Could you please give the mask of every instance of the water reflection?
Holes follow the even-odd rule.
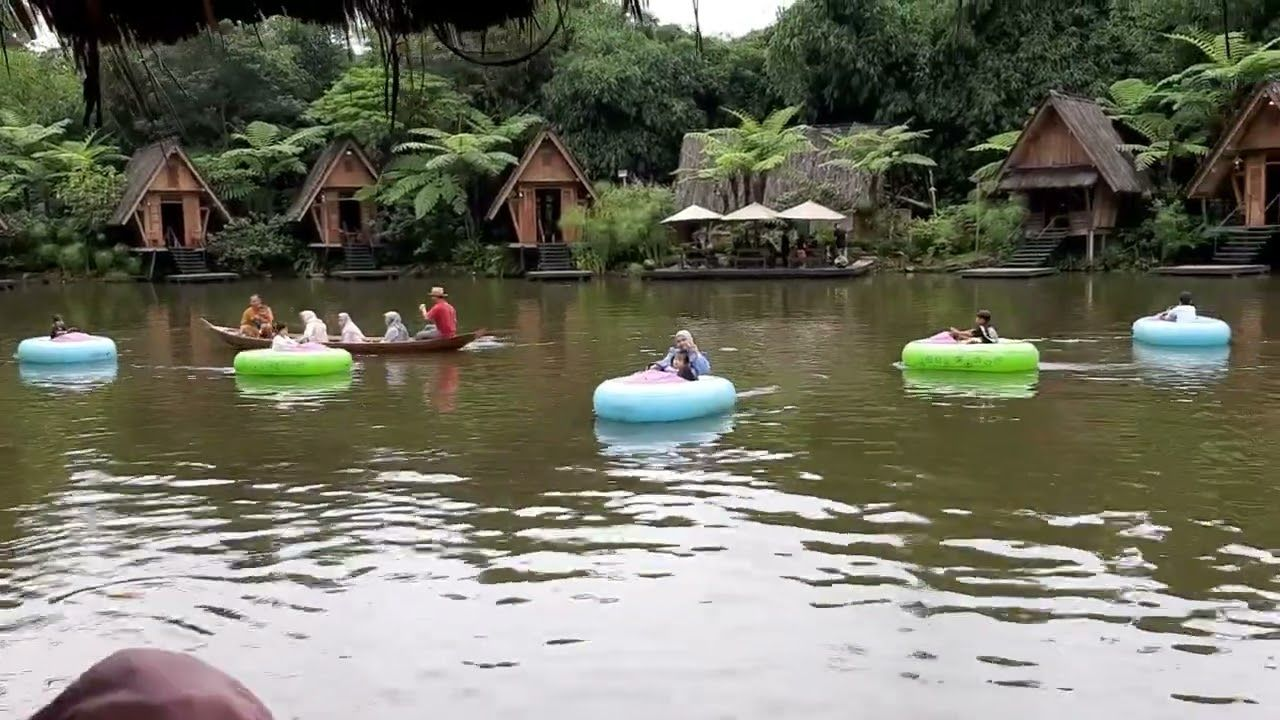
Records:
[[[990,373],[955,371],[914,370],[904,368],[902,375],[904,389],[909,396],[933,398],[1016,399],[1027,399],[1035,397],[1039,381],[1039,371],[1016,373]]]
[[[724,435],[732,431],[734,426],[733,417],[726,415],[672,423],[622,423],[597,419],[595,423],[596,440],[602,445],[601,454],[608,457],[639,457],[670,454],[683,447],[713,445]]]
[[[1230,346],[1208,347],[1158,347],[1135,342],[1132,346],[1134,363],[1138,366],[1144,379],[1153,384],[1184,389],[1198,389],[1226,378],[1229,368]]]
[[[324,376],[296,377],[272,377],[245,375],[235,375],[235,384],[239,393],[242,397],[287,403],[331,399],[350,390],[353,384],[353,377],[349,372]]]
[[[112,383],[118,376],[118,362],[113,359],[105,362],[59,365],[48,365],[19,363],[19,377],[24,385],[49,390],[89,391]]]

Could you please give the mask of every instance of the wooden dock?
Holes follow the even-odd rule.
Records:
[[[553,281],[582,281],[590,279],[593,275],[590,271],[576,270],[537,270],[525,272],[525,279],[532,281],[540,281],[544,282]]]
[[[1058,274],[1059,270],[1054,267],[986,267],[984,268],[972,268],[958,271],[957,275],[963,278],[978,279],[1023,279],[1043,277]]]
[[[647,271],[641,275],[642,279],[660,281],[695,280],[758,280],[781,279],[845,279],[858,277],[868,273],[876,260],[867,257],[844,267],[748,268],[670,268]]]
[[[1270,270],[1270,266],[1263,264],[1204,264],[1200,265],[1188,265],[1168,266],[1155,268],[1152,272],[1159,275],[1170,276],[1199,277],[1223,277],[1232,278],[1244,276],[1254,276],[1268,274]]]
[[[380,268],[382,269],[348,270],[332,271],[328,273],[328,277],[335,279],[349,281],[355,281],[394,280],[399,278],[401,270],[397,268]]]
[[[236,273],[222,272],[206,272],[200,273],[173,274],[166,277],[167,282],[179,284],[196,284],[205,283],[228,282],[239,280],[240,276]]]

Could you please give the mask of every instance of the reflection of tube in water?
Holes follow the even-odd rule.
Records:
[[[1038,384],[1038,371],[1011,373],[980,373],[959,371],[911,370],[907,369],[903,371],[904,388],[908,394],[929,397],[951,397],[993,399],[1027,399],[1035,397]]]
[[[1223,379],[1229,370],[1230,346],[1202,347],[1158,347],[1135,342],[1132,347],[1134,362],[1144,371],[1143,376],[1156,383],[1174,386],[1197,386]]]
[[[260,397],[278,400],[300,400],[320,398],[341,393],[350,389],[352,385],[352,377],[350,373],[340,373],[324,376],[281,377],[267,376],[235,375],[236,387],[242,395],[249,397]]]
[[[610,456],[649,455],[671,452],[682,446],[701,445],[713,443],[733,429],[733,416],[725,415],[671,423],[623,423],[597,419],[595,425],[596,439],[604,446],[603,453]]]
[[[103,362],[76,364],[60,364],[56,365],[20,363],[19,368],[19,379],[26,385],[56,390],[89,390],[109,384],[116,379],[118,371],[117,361],[114,359]]]

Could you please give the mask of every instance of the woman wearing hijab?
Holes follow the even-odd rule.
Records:
[[[411,341],[413,338],[404,324],[399,313],[394,311],[391,311],[384,314],[387,329],[382,342],[404,342]]]
[[[343,312],[338,314],[338,321],[340,333],[340,341],[344,343],[362,343],[367,340],[359,327],[351,320],[349,314]]]
[[[310,342],[323,344],[329,341],[327,327],[323,321],[319,319],[313,311],[307,310],[300,313],[300,317],[304,325],[304,329],[302,334],[299,339],[299,342],[304,343]]]
[[[54,700],[31,716],[31,720],[272,720],[272,714],[258,698],[238,681],[193,656],[156,649],[128,649],[116,653],[94,665],[58,695]]]

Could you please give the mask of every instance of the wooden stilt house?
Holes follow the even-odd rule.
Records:
[[[313,245],[338,247],[355,242],[371,243],[373,226],[376,216],[376,207],[372,201],[356,199],[357,193],[376,184],[378,180],[378,172],[361,147],[351,138],[339,138],[329,144],[313,165],[300,191],[286,214],[288,221],[302,224],[305,232],[313,241]]]
[[[155,250],[175,248],[203,248],[210,228],[230,221],[230,215],[176,141],[164,140],[147,146],[137,151],[126,165],[126,188],[110,224],[125,228],[139,248]]]
[[[1055,249],[1068,239],[1083,238],[1085,256],[1093,261],[1096,241],[1135,216],[1137,208],[1152,192],[1148,177],[1136,169],[1132,156],[1119,148],[1124,142],[1112,121],[1095,101],[1052,91],[1027,123],[998,174],[997,189],[1025,196],[1028,212],[1024,241],[1038,257],[1027,259],[1041,266]]]
[[[1226,130],[1208,154],[1188,187],[1188,197],[1200,200],[1204,209],[1211,203],[1224,207],[1222,225],[1264,230],[1280,229],[1280,82],[1269,82],[1259,86],[1232,119]]]
[[[495,198],[486,216],[487,221],[502,220],[510,222],[516,241],[512,244],[521,254],[522,264],[525,250],[537,250],[540,270],[571,270],[571,260],[566,244],[578,240],[573,230],[561,228],[560,223],[564,213],[570,208],[586,205],[595,200],[595,193],[587,177],[560,138],[551,130],[543,130],[535,137]]]
[[[379,269],[374,250],[374,233],[377,210],[374,201],[358,199],[358,193],[377,184],[379,173],[359,144],[350,138],[337,138],[327,146],[313,165],[302,187],[286,214],[286,219],[299,225],[303,233],[309,238],[315,266],[326,270],[330,276],[341,279],[388,279],[398,276],[399,271],[394,269]],[[341,252],[342,270],[329,271],[330,256]]]

